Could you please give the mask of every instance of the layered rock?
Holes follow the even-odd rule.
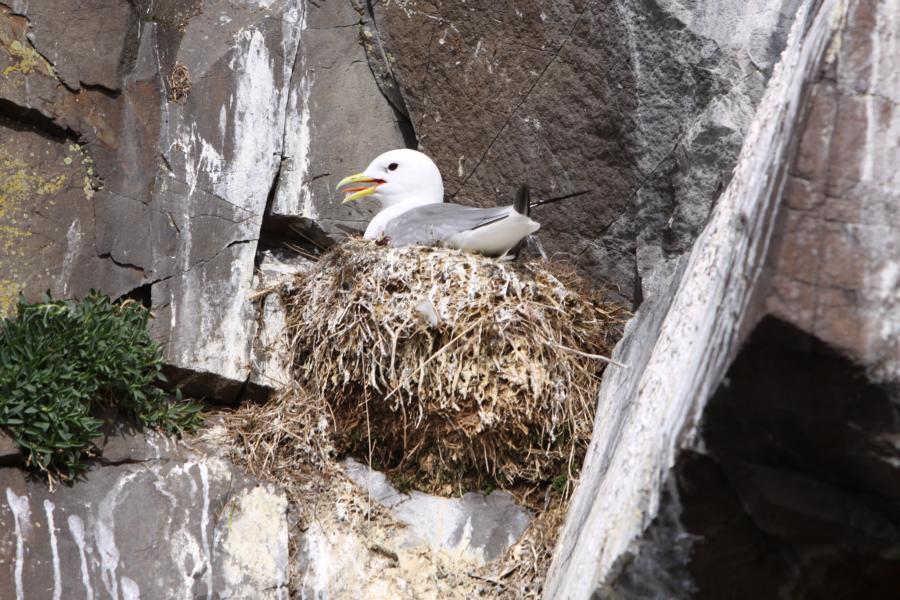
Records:
[[[897,402],[898,333],[893,325],[900,285],[894,276],[900,255],[894,219],[900,196],[891,159],[896,128],[897,55],[882,52],[896,37],[900,16],[891,2],[809,2],[804,8],[746,142],[733,179],[703,233],[662,296],[647,303],[632,321],[615,357],[631,369],[608,369],[602,388],[594,438],[545,589],[546,598],[614,597],[618,598],[817,597],[890,597],[897,584],[897,533],[900,523],[900,455]]]
[[[359,16],[348,2],[306,6],[298,0],[267,2],[52,2],[41,0],[0,4],[0,125],[4,131],[0,149],[2,244],[0,295],[6,312],[20,291],[31,297],[50,289],[57,296],[78,296],[91,288],[142,299],[154,312],[153,334],[164,343],[171,376],[189,392],[224,402],[271,388],[279,373],[254,371],[250,362],[260,308],[249,301],[259,238],[297,224],[296,217],[319,217],[330,227],[341,224],[358,227],[371,215],[371,207],[347,208],[335,203],[332,186],[346,173],[361,170],[374,154],[405,144],[394,110],[381,95],[365,60],[357,29]]]
[[[4,598],[128,598],[149,597],[182,598],[287,598],[288,565],[287,501],[283,492],[270,485],[261,484],[220,459],[193,452],[158,436],[120,434],[107,441],[102,463],[73,485],[50,490],[43,480],[30,478],[18,468],[0,468],[0,564],[5,575],[0,578],[0,595]]]

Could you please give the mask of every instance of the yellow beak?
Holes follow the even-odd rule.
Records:
[[[358,200],[374,193],[378,185],[385,183],[384,180],[372,178],[363,173],[359,173],[345,178],[339,182],[336,188],[338,191],[342,191],[347,194],[341,203],[346,203]],[[369,183],[374,184],[369,186],[361,186],[342,189],[351,184],[359,184],[361,183]]]

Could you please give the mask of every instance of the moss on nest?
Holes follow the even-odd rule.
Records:
[[[444,493],[467,488],[551,481],[565,474],[570,481],[574,465],[579,465],[592,430],[596,393],[605,362],[597,357],[609,353],[628,315],[623,308],[603,301],[601,293],[586,288],[571,271],[546,262],[506,263],[449,249],[411,247],[388,248],[358,239],[337,246],[312,269],[283,289],[293,352],[292,363],[297,387],[284,393],[278,405],[304,406],[331,421],[335,451],[365,457],[402,484]],[[292,429],[318,457],[330,443],[311,442],[322,429],[320,419],[309,415]]]

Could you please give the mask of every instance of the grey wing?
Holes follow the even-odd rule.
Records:
[[[420,206],[405,212],[388,222],[385,227],[384,235],[389,238],[392,246],[402,246],[414,244],[429,245],[439,244],[455,233],[478,228],[506,217],[510,214],[511,207],[474,208],[455,204],[446,203]]]

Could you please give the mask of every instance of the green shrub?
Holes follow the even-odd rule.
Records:
[[[198,404],[177,399],[173,401],[157,384],[164,381],[160,345],[150,338],[147,329],[149,312],[133,300],[118,304],[92,290],[82,301],[54,301],[46,296],[43,302],[30,304],[20,300],[16,315],[0,323],[0,426],[6,426],[25,454],[29,465],[65,479],[73,478],[85,468],[85,458],[93,452],[93,440],[99,436],[103,421],[95,416],[112,407],[139,427],[146,426],[175,434],[196,429],[201,423]]]

